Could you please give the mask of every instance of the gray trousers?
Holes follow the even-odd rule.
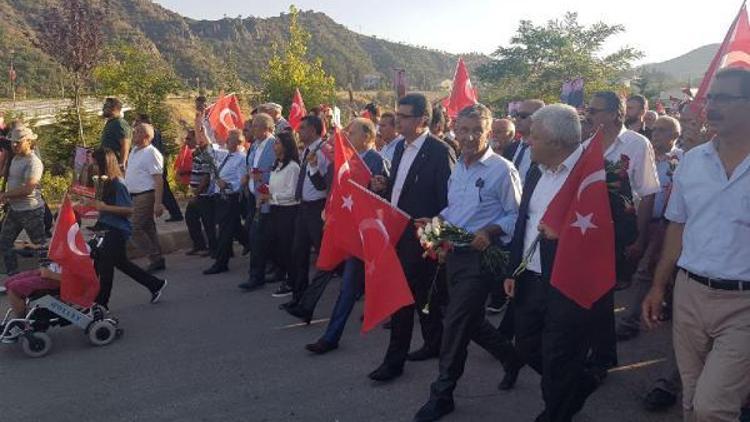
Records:
[[[43,245],[46,239],[44,220],[44,205],[36,209],[21,211],[17,211],[10,208],[9,209],[0,231],[0,253],[2,253],[7,274],[15,273],[18,267],[16,254],[14,248],[14,243],[21,231],[25,230],[31,242],[37,245]]]

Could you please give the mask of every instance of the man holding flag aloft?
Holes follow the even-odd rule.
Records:
[[[568,422],[583,406],[586,399],[596,387],[596,379],[584,366],[592,339],[593,323],[608,302],[605,298],[615,285],[614,227],[609,203],[600,131],[585,150],[580,142],[581,132],[579,117],[575,109],[567,105],[557,104],[542,108],[533,114],[531,130],[531,155],[535,164],[527,176],[511,248],[510,268],[517,268],[512,278],[505,280],[506,293],[514,299],[516,346],[524,361],[542,376],[542,391],[546,409],[535,420],[541,422]]]
[[[503,243],[509,242],[515,225],[521,194],[520,178],[512,163],[492,151],[488,141],[493,115],[484,105],[478,103],[464,108],[458,115],[455,130],[461,149],[461,156],[448,182],[448,205],[440,214],[439,219],[446,224],[473,234],[472,243],[463,245],[449,244],[446,258],[449,300],[444,319],[444,329],[440,351],[439,377],[431,386],[430,400],[416,414],[415,421],[433,421],[453,411],[453,391],[464,369],[469,341],[473,340],[492,354],[505,365],[507,374],[512,375],[511,387],[519,368],[514,348],[484,317],[484,305],[493,283],[500,283],[501,274],[494,274],[483,264],[483,253],[496,239]],[[426,225],[429,220],[422,219],[419,223]]]

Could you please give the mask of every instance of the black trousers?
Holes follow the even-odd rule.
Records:
[[[198,196],[191,199],[186,208],[185,219],[189,234],[193,244],[193,248],[201,250],[208,249],[214,254],[216,250],[216,232],[215,213],[214,198],[207,196]]]
[[[597,310],[597,316],[594,320],[593,336],[588,365],[593,369],[605,370],[617,366],[618,362],[617,355],[617,343],[615,327],[614,300],[614,291],[611,291],[601,299],[604,303]]]
[[[295,222],[293,248],[292,254],[293,258],[294,271],[296,279],[292,285],[294,292],[293,301],[298,302],[303,293],[307,288],[309,284],[309,277],[311,253],[311,248],[319,252],[322,239],[323,222],[321,217],[321,213],[325,206],[325,200],[308,202],[302,202],[299,207],[297,216]]]
[[[114,269],[118,269],[131,278],[148,289],[151,293],[162,287],[162,281],[147,272],[129,260],[126,254],[126,245],[127,239],[120,230],[112,229],[105,234],[102,244],[97,252],[97,257],[95,261],[95,269],[99,278],[100,286],[100,290],[95,302],[106,307],[109,301],[113,283]]]
[[[282,278],[288,280],[289,283],[294,282],[296,269],[292,262],[292,255],[294,236],[295,223],[298,211],[298,205],[291,206],[271,206],[270,215],[270,237],[269,241],[272,248],[272,260],[281,273]]]
[[[596,389],[596,380],[586,367],[586,359],[592,340],[592,331],[596,325],[595,320],[597,316],[606,305],[606,299],[601,299],[589,310],[581,307],[561,293],[540,277],[527,272],[518,277],[514,309],[515,313],[516,345],[520,355],[532,368],[542,375],[542,393],[545,404],[544,411],[537,420],[541,422],[569,422],[582,408],[587,398]]]
[[[252,284],[265,284],[265,269],[269,258],[272,254],[273,247],[268,241],[271,237],[272,230],[270,213],[262,213],[259,208],[253,218],[251,229],[251,250],[252,250],[249,269],[249,282]]]
[[[439,351],[441,343],[443,328],[442,321],[445,298],[445,271],[441,269],[438,274],[438,265],[433,261],[427,261],[418,254],[406,253],[399,251],[399,256],[406,277],[415,299],[415,305],[407,306],[394,313],[391,319],[391,329],[389,345],[384,359],[384,363],[394,368],[401,368],[404,364],[411,344],[414,322],[415,311],[419,318],[424,343],[423,347],[433,351]],[[433,290],[428,314],[422,313],[437,273],[437,277]]]
[[[233,245],[234,239],[241,226],[241,222],[239,198],[239,193],[216,197],[215,202],[215,214],[219,229],[219,232],[216,247],[216,260],[215,265],[218,267],[226,267],[233,254]]]
[[[163,171],[163,192],[162,203],[169,213],[171,218],[183,218],[182,212],[176,199],[174,195],[171,190],[168,180],[168,175],[167,171],[168,166],[164,166]]]
[[[481,254],[473,250],[456,250],[447,258],[448,302],[443,323],[442,343],[440,347],[439,376],[431,386],[431,399],[451,400],[458,380],[464,372],[469,342],[473,341],[488,351],[503,364],[517,361],[515,349],[510,341],[491,325],[485,317],[485,303],[496,280],[489,274],[481,271]]]

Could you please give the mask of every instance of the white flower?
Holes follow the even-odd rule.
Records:
[[[427,241],[425,246],[427,247],[425,248],[432,249],[434,246],[433,242],[429,241]]]
[[[433,229],[434,234],[436,238],[439,238],[441,231],[441,227],[439,226],[435,226]]]
[[[424,228],[424,232],[429,235],[432,234],[433,230],[433,227],[431,223],[427,223]]]
[[[440,227],[441,226],[441,222],[439,218],[436,216],[432,218],[432,225],[436,227]]]
[[[425,233],[424,228],[420,227],[419,227],[417,231],[417,234],[420,239],[424,237]]]

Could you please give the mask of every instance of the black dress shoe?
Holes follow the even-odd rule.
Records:
[[[225,272],[229,272],[228,267],[224,266],[213,266],[203,271],[204,276],[205,275],[212,275],[221,273]]]
[[[321,355],[338,348],[338,344],[333,344],[328,342],[323,339],[319,339],[316,343],[308,344],[304,347],[309,351],[315,354]]]
[[[166,219],[165,222],[179,222],[184,220],[185,219],[181,216],[174,216],[176,217],[170,216],[170,218]]]
[[[431,399],[425,404],[424,404],[416,414],[413,420],[415,422],[429,422],[436,421],[453,412],[455,408],[453,400],[445,400]]]
[[[498,389],[502,391],[510,390],[515,386],[520,370],[523,366],[523,364],[519,362],[515,362],[505,366],[505,373],[503,378],[499,384]]]
[[[646,396],[643,403],[646,410],[653,412],[664,411],[670,408],[677,402],[677,396],[660,388],[653,388]]]
[[[374,381],[379,381],[383,382],[392,380],[402,375],[403,371],[403,367],[395,368],[385,363],[373,371],[367,376]]]
[[[406,359],[410,361],[422,361],[437,358],[440,354],[436,351],[434,351],[425,347],[423,347],[418,350],[414,352],[408,353],[407,357]]]
[[[151,273],[162,271],[166,269],[165,262],[164,258],[161,258],[160,260],[150,263],[148,267],[146,268],[146,272]]]
[[[247,282],[241,283],[237,286],[240,288],[247,291],[252,291],[260,289],[264,287],[265,283],[261,283],[248,281]]]
[[[206,253],[206,249],[202,249],[194,248],[185,253],[188,256],[193,256],[202,255],[205,251]]]
[[[309,325],[312,319],[312,313],[298,306],[290,306],[285,309],[287,313],[302,320]]]

